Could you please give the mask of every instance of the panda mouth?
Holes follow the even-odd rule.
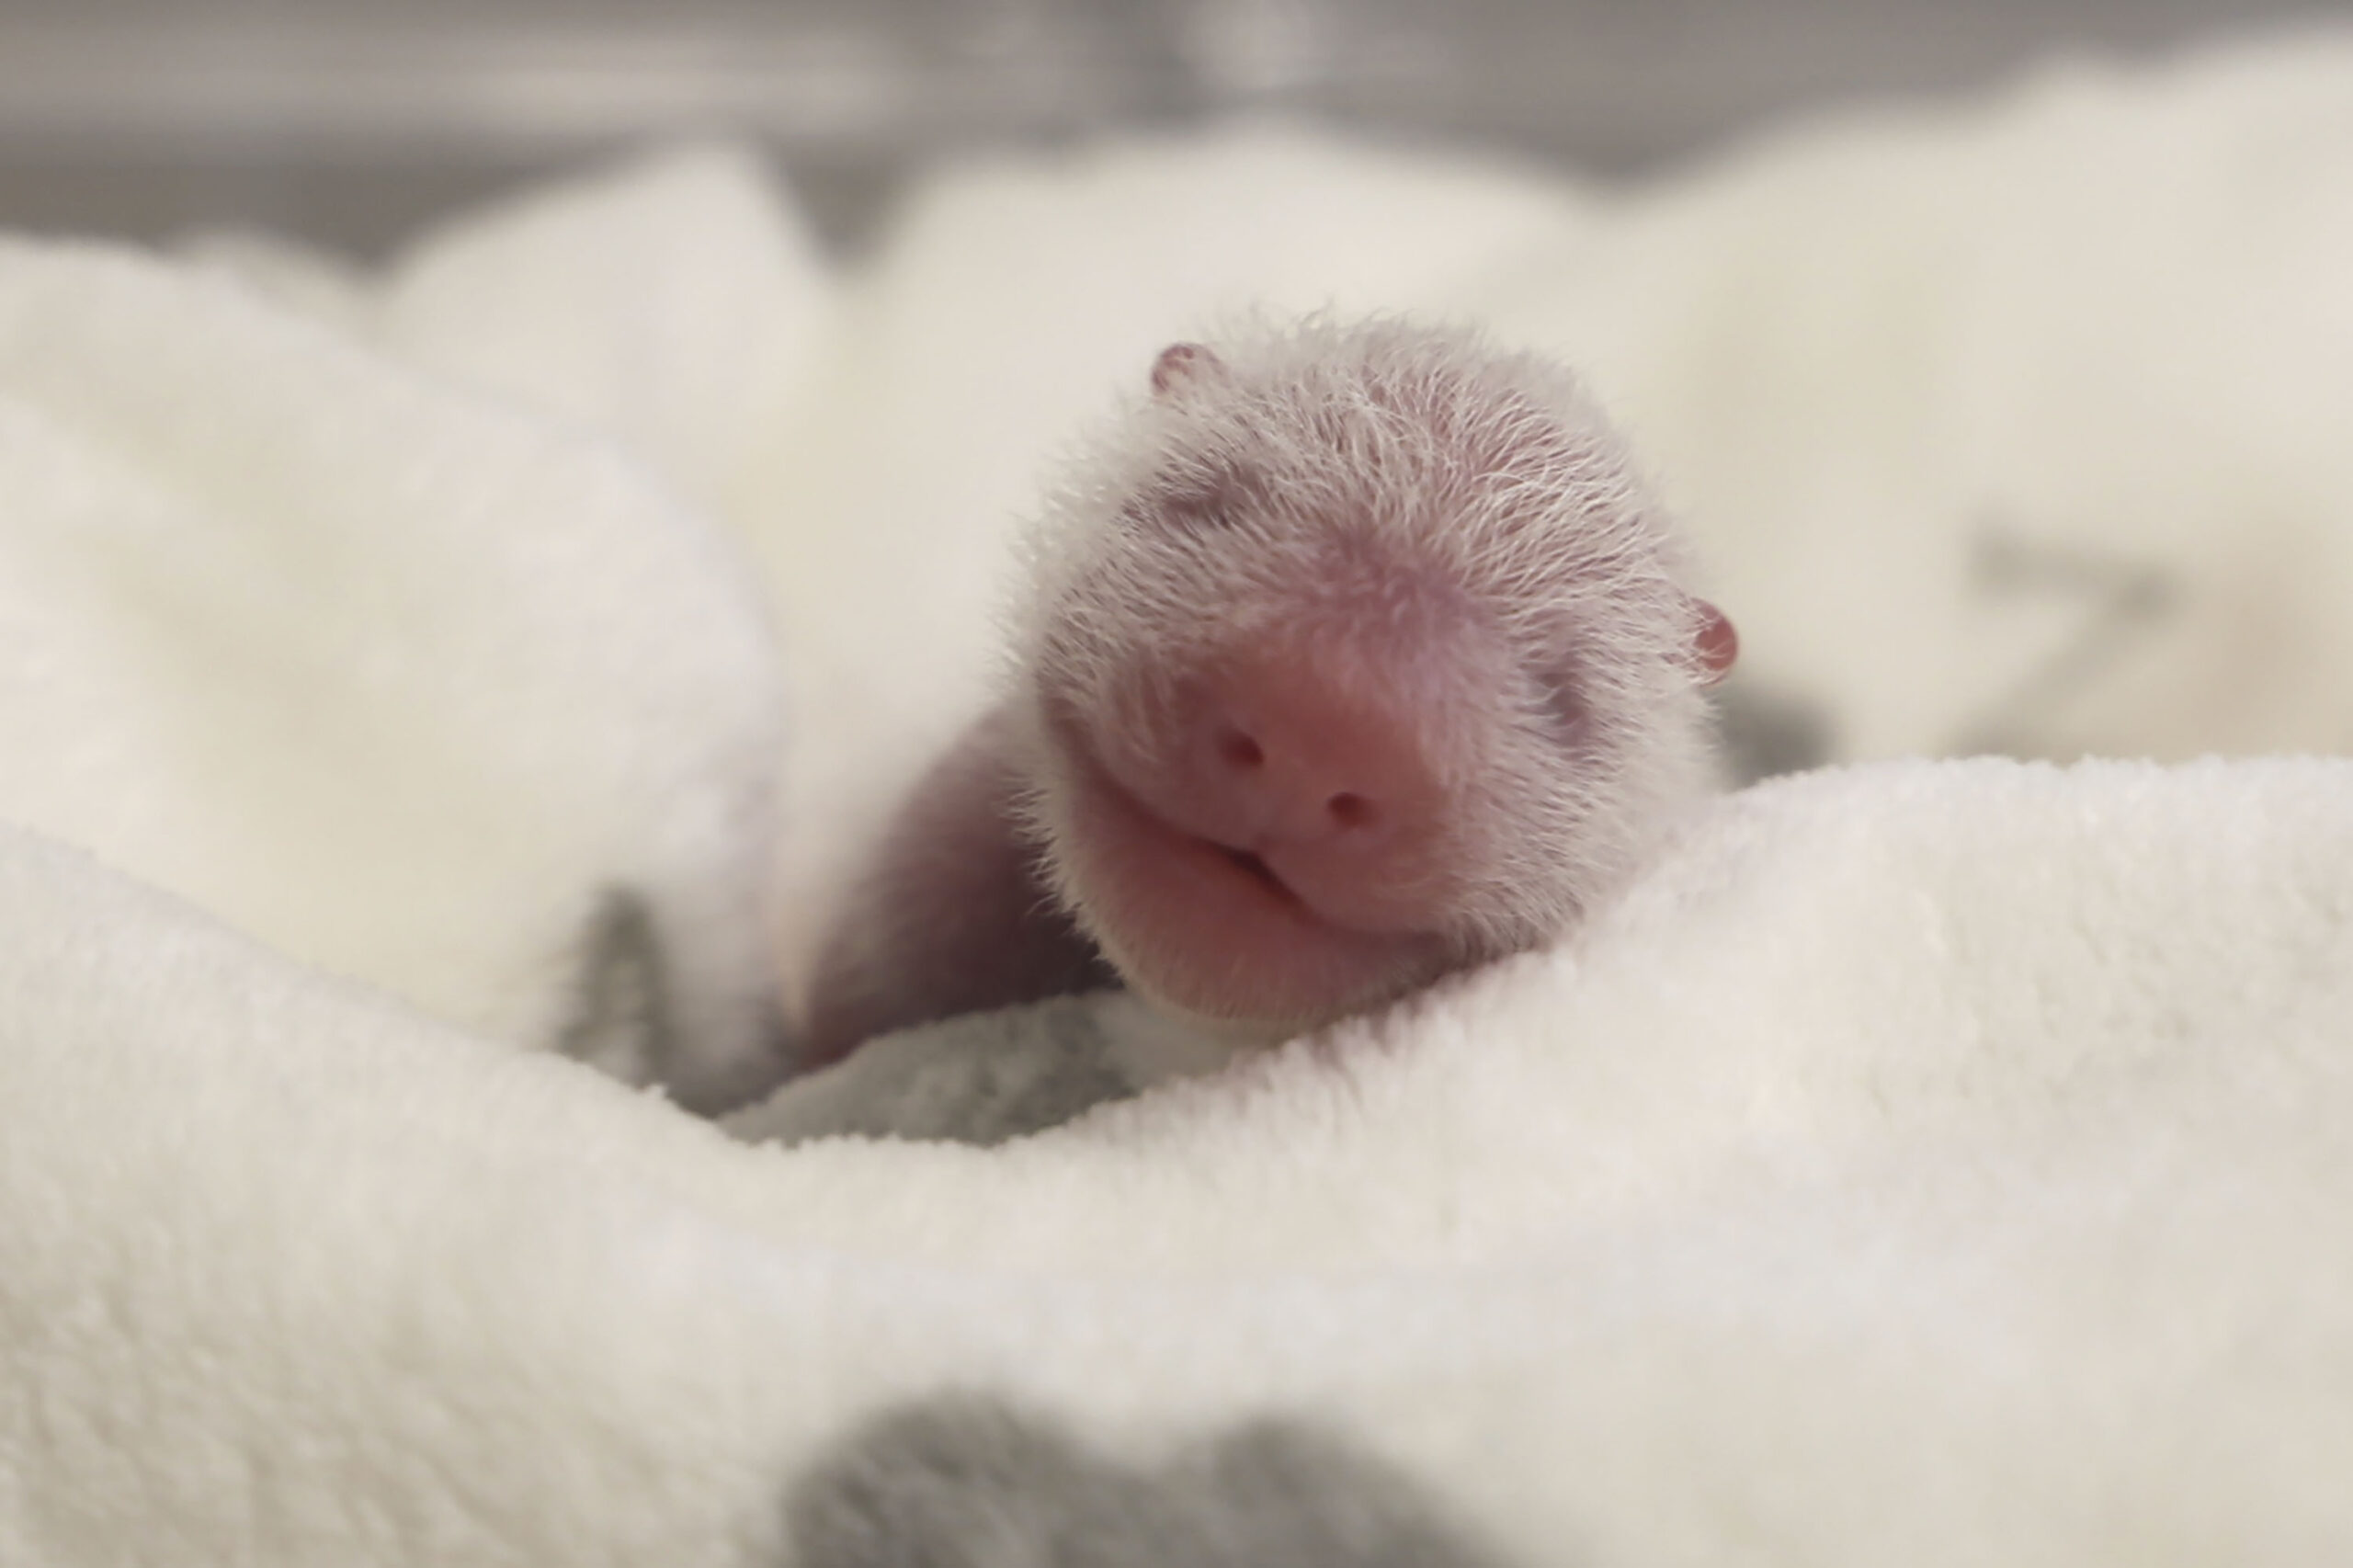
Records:
[[[1131,985],[1181,1013],[1207,1021],[1293,1032],[1360,1009],[1427,982],[1451,965],[1449,945],[1430,932],[1365,931],[1327,916],[1256,851],[1204,837],[1174,825],[1097,765],[1088,768],[1073,799],[1063,843],[1091,889],[1089,929]]]
[[[1202,838],[1202,843],[1244,874],[1258,882],[1269,892],[1305,908],[1305,903],[1260,856],[1248,850]]]

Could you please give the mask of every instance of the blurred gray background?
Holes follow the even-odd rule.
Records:
[[[199,224],[257,224],[370,255],[435,214],[517,180],[666,133],[715,130],[757,136],[772,147],[832,243],[854,250],[908,168],[942,149],[1064,138],[1111,124],[1174,124],[1245,108],[1289,109],[1397,137],[1479,142],[1603,173],[1630,173],[1694,153],[1803,106],[1967,88],[2052,53],[2149,54],[2221,33],[2353,16],[2353,6],[2284,0],[0,0],[0,226],[164,237]]]

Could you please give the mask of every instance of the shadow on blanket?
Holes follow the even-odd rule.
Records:
[[[992,1398],[949,1395],[891,1411],[854,1433],[804,1475],[788,1503],[794,1562],[801,1568],[869,1568],[886,1563],[959,1568],[1046,1562],[1063,1568],[1135,1568],[1179,1562],[1192,1568],[1488,1568],[1499,1561],[1446,1519],[1415,1483],[1308,1423],[1272,1419],[1241,1425],[1155,1469],[1139,1470],[1089,1449],[1070,1434]]]

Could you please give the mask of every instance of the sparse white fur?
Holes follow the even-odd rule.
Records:
[[[1621,439],[1572,374],[1535,355],[1498,351],[1472,330],[1398,320],[1313,317],[1289,326],[1252,325],[1214,341],[1211,367],[1126,408],[1074,457],[1028,542],[1031,587],[1017,633],[1023,675],[1014,695],[1038,778],[1033,825],[1051,849],[1066,829],[1077,779],[1044,729],[1044,705],[1056,700],[1145,722],[1170,699],[1148,672],[1186,669],[1226,645],[1334,608],[1397,618],[1466,614],[1504,653],[1497,669],[1435,668],[1416,699],[1441,753],[1461,763],[1449,778],[1450,845],[1467,879],[1447,912],[1444,934],[1459,964],[1523,949],[1554,937],[1628,876],[1711,778],[1706,713],[1692,653],[1702,610],[1685,590],[1688,564],[1665,513],[1635,471]],[[1088,892],[1052,854],[1062,896],[1118,961],[1119,942],[1091,917]],[[1194,528],[1146,515],[1171,498],[1221,514]]]

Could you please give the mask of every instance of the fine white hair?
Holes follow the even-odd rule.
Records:
[[[1442,921],[1458,962],[1474,961],[1549,941],[1630,875],[1712,776],[1707,712],[1694,652],[1706,611],[1685,588],[1690,569],[1675,528],[1596,403],[1569,371],[1538,356],[1499,350],[1463,326],[1320,315],[1283,326],[1251,323],[1178,359],[1156,395],[1139,394],[1074,453],[1029,537],[1029,589],[1016,625],[1020,675],[1013,700],[1035,765],[1034,828],[1052,853],[1077,778],[1048,737],[1047,709],[1058,703],[1108,722],[1148,725],[1165,695],[1153,672],[1186,669],[1235,643],[1314,626],[1335,642],[1422,636],[1429,624],[1460,625],[1495,659],[1431,658],[1407,704],[1423,714],[1425,743],[1457,765],[1448,778],[1449,847],[1463,876]],[[1080,921],[1091,924],[1085,887],[1060,887]]]

